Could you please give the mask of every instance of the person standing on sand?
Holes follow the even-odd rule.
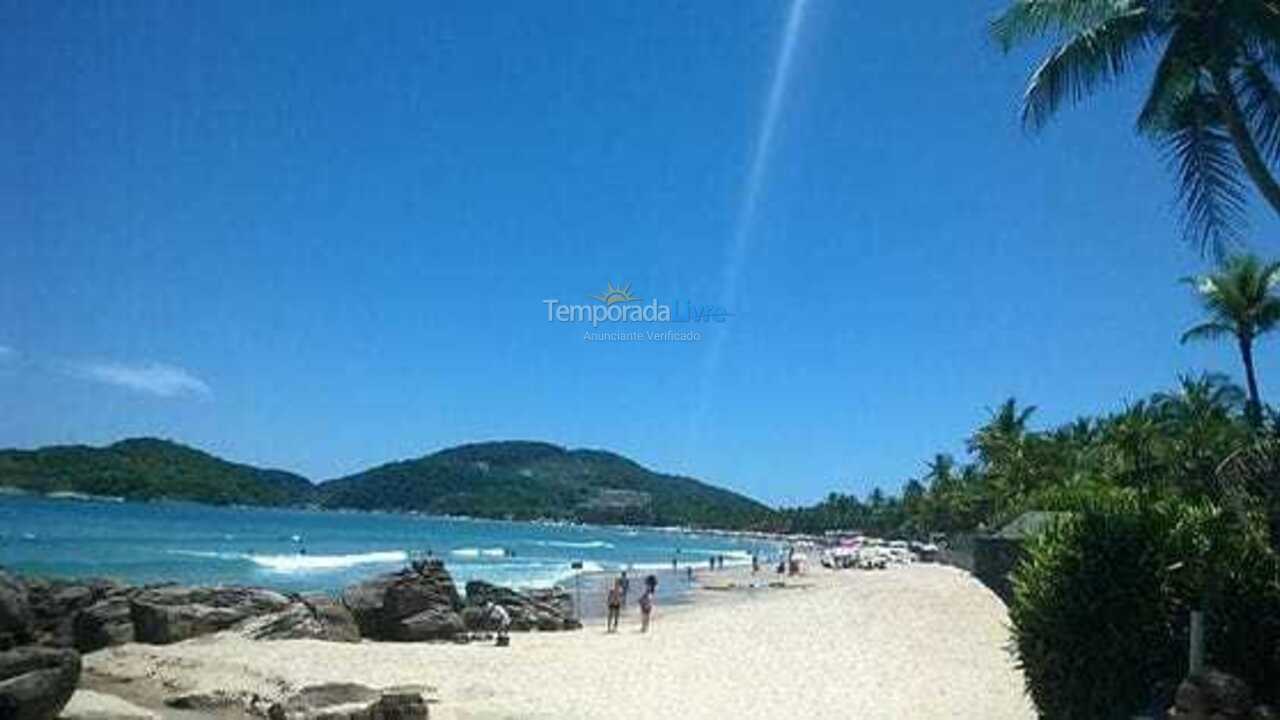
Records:
[[[607,633],[613,633],[617,631],[621,610],[623,593],[622,586],[622,580],[616,580],[609,589],[607,596]]]
[[[640,597],[639,602],[641,613],[641,633],[647,633],[650,625],[651,615],[654,605],[654,593],[651,587]]]
[[[628,598],[630,581],[626,570],[622,570],[620,579],[621,589],[621,606],[625,608]]]

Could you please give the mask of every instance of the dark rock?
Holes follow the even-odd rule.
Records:
[[[367,720],[426,720],[429,716],[428,707],[424,698],[420,693],[386,693],[367,710]],[[357,720],[354,715],[351,720]]]
[[[277,592],[255,588],[233,587],[175,587],[152,588],[138,593],[131,599],[130,612],[135,639],[140,642],[156,644],[168,644],[227,629],[248,619],[286,610],[290,604],[289,598]]]
[[[28,646],[0,653],[0,707],[4,713],[4,720],[51,720],[57,716],[73,694],[80,675],[81,666],[79,654],[72,650]]]
[[[466,628],[459,613],[447,607],[429,609],[398,621],[390,639],[409,642],[435,640],[447,640],[466,632]]]
[[[308,594],[302,596],[302,600],[320,624],[324,631],[321,639],[344,642],[360,642],[359,628],[352,613],[340,601],[326,595],[318,595]]]
[[[467,606],[462,617],[469,630],[488,630],[488,619],[482,608],[485,603],[492,602],[503,607],[511,617],[510,629],[514,631],[526,631],[530,630],[553,631],[577,629],[582,625],[572,614],[572,600],[567,592],[557,589],[522,592],[480,581],[472,581],[466,584]]]
[[[176,709],[208,712],[226,709],[243,707],[242,699],[239,695],[218,690],[210,692],[197,692],[169,697],[165,701],[165,705]]]
[[[73,619],[72,630],[73,642],[76,649],[83,653],[134,641],[134,627],[131,614],[131,601],[126,595],[117,595],[100,601],[78,612]]]
[[[395,688],[383,691],[352,683],[333,683],[306,687],[289,697],[286,701],[272,705],[265,713],[270,720],[421,720],[428,717],[428,706],[420,688]]]
[[[110,597],[127,592],[127,588],[110,580],[96,579],[75,580],[53,579],[28,579],[27,583],[34,620],[35,638],[39,644],[56,647],[71,647],[75,646],[74,623],[76,615],[83,610]]]
[[[448,637],[442,633],[461,626],[461,618],[456,614],[464,607],[452,579],[440,560],[415,562],[411,568],[382,575],[347,588],[342,595],[343,605],[350,610],[363,637],[380,640],[443,639]]]
[[[245,621],[237,629],[249,638],[257,640],[299,639],[316,639],[339,642],[360,642],[359,630],[350,611],[335,600],[325,595],[304,595],[296,597],[290,606],[281,612]]]
[[[20,580],[0,569],[0,650],[4,650],[16,645],[28,642],[32,638],[33,620],[27,587]]]
[[[547,606],[563,617],[570,618],[575,617],[573,596],[567,591],[559,587],[522,591],[525,595],[538,604]]]

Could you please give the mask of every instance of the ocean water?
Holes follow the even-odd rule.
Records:
[[[471,578],[516,587],[572,586],[579,572],[591,575],[631,568],[633,577],[655,572],[670,579],[659,586],[664,595],[678,589],[686,567],[706,568],[711,555],[724,555],[726,566],[749,564],[752,552],[765,558],[776,554],[776,547],[764,541],[669,531],[460,519],[397,514],[212,507],[185,503],[122,503],[0,495],[0,565],[25,574],[70,577],[108,577],[131,583],[244,584],[293,591],[334,591],[363,578],[404,566],[411,559],[429,554],[444,560],[460,589]],[[672,559],[678,562],[678,572],[671,574]]]

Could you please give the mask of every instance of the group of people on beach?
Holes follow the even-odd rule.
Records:
[[[607,633],[613,633],[617,632],[622,611],[627,602],[630,586],[630,581],[625,570],[609,586],[606,597],[607,615]],[[644,633],[648,632],[655,603],[656,590],[658,582],[656,575],[649,574],[644,580],[645,588],[638,601],[641,614],[641,626],[640,631]]]

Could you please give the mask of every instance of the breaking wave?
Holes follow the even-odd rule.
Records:
[[[324,570],[337,570],[367,564],[391,564],[408,562],[408,553],[402,550],[333,555],[308,555],[302,554],[268,555],[204,551],[171,550],[171,554],[203,558],[233,561],[246,561],[273,572],[288,573]]]

